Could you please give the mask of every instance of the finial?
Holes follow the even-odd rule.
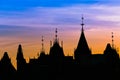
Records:
[[[83,23],[84,19],[83,14],[81,19],[82,19],[81,27],[82,25],[82,31],[84,31],[83,27],[84,25],[84,21]]]
[[[114,48],[114,36],[112,31],[112,37],[111,35],[112,39],[112,48]]]
[[[57,34],[58,32],[56,27],[55,34],[55,40],[57,43],[58,38],[57,40],[58,36]]]
[[[42,40],[41,38],[42,44],[42,51],[44,51],[44,37],[42,35]]]

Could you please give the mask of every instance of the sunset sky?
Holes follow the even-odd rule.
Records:
[[[82,13],[84,17],[84,21],[85,27],[84,25],[85,34],[88,44],[91,49],[93,54],[102,54],[105,48],[107,43],[112,43],[111,32],[115,33],[114,34],[114,44],[116,49],[119,50],[120,46],[120,0],[0,0],[0,58],[2,57],[4,52],[7,51],[14,65],[15,65],[16,61],[15,62],[18,45],[21,44],[23,48],[24,56],[27,59],[37,57],[37,53],[41,51],[41,36],[44,36],[44,46],[46,54],[50,53],[49,52],[50,46],[50,40],[54,42],[55,34],[55,28],[58,28],[58,32],[59,42],[63,41],[64,44],[63,47],[65,55],[72,55],[74,54],[74,50],[77,46],[81,31],[81,19]]]

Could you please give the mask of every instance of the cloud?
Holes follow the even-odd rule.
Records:
[[[66,27],[70,29],[70,28],[75,27],[79,27],[77,26],[81,24],[81,19],[82,13],[85,19],[84,22],[88,27],[88,28],[106,27],[107,29],[107,26],[111,27],[116,26],[117,28],[120,24],[119,19],[120,21],[120,15],[119,17],[120,11],[118,11],[120,8],[120,6],[116,5],[116,6],[114,5],[110,6],[112,5],[95,4],[79,4],[77,5],[68,6],[58,7],[35,7],[28,9],[24,11],[0,11],[0,24],[2,25],[19,26],[24,26],[38,28],[36,27],[45,28],[50,28],[55,27],[60,25],[60,27]]]
[[[10,10],[0,9],[0,40],[1,44],[0,45],[1,49],[6,50],[6,46],[8,48],[12,48],[9,50],[14,50],[12,49],[13,47],[15,48],[18,43],[22,43],[25,45],[29,46],[36,45],[40,45],[41,40],[41,36],[44,36],[47,43],[44,44],[47,44],[48,42],[47,48],[49,45],[49,40],[53,40],[54,36],[54,31],[56,27],[58,28],[60,35],[57,35],[60,37],[60,41],[66,39],[65,45],[73,43],[73,41],[71,40],[75,40],[76,35],[78,35],[80,30],[81,28],[80,23],[81,25],[81,19],[82,13],[84,17],[85,29],[86,30],[94,30],[92,34],[95,35],[100,36],[95,33],[100,31],[101,38],[106,38],[107,38],[105,34],[105,37],[103,37],[105,30],[106,29],[115,28],[117,28],[112,30],[117,30],[118,34],[120,30],[119,25],[120,27],[120,7],[119,2],[118,0],[109,0],[108,2],[104,0],[101,0],[101,2],[96,0],[98,2],[93,4],[90,3],[86,4],[82,3],[82,4],[77,3],[73,4],[71,2],[71,5],[63,4],[63,6],[51,7],[47,6],[43,7],[38,5],[34,6],[28,5],[27,8],[25,8],[21,10],[17,10],[13,9],[13,7],[16,8],[15,6],[9,6],[14,10]],[[19,6],[18,8],[22,8],[27,6]],[[61,35],[62,36],[65,37],[62,39]],[[103,39],[101,40],[100,38],[101,42],[103,42]],[[87,0],[86,0],[86,2],[90,2]],[[3,8],[7,7],[8,9],[8,6],[6,6]],[[90,36],[92,38],[92,42],[93,40],[92,36]],[[47,1],[45,0],[40,0],[43,1]],[[73,38],[71,39],[71,37],[75,37]],[[71,45],[69,46],[73,46],[75,45]],[[54,6],[57,5],[56,3]],[[17,3],[16,6],[18,6]],[[111,29],[110,33],[112,31]],[[10,1],[12,0],[8,0]],[[69,1],[71,0],[67,0]]]
[[[35,27],[21,26],[17,26],[11,25],[13,26],[9,25],[0,25],[0,37],[4,37],[15,38],[22,38],[22,37],[26,39],[29,39],[33,37],[34,38],[39,36],[47,32],[49,34],[52,30],[53,29],[55,28],[49,28],[47,29],[43,27],[44,28],[39,27],[33,28]]]

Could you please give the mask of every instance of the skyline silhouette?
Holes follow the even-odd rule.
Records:
[[[120,44],[120,0],[6,0],[0,0],[0,80],[88,80],[86,79],[95,80],[120,80],[120,50],[119,52]]]
[[[19,44],[18,46],[16,58],[17,64],[17,69],[12,65],[11,60],[8,53],[6,52],[4,52],[4,54],[0,61],[0,79],[3,80],[38,80],[42,79],[47,80],[67,80],[71,79],[75,80],[86,79],[88,78],[87,76],[89,76],[89,80],[90,79],[96,80],[96,78],[99,79],[106,79],[119,80],[120,68],[120,58],[118,53],[115,47],[113,42],[112,45],[110,43],[106,43],[106,46],[104,50],[103,49],[103,54],[92,54],[92,52],[90,48],[89,49],[89,44],[87,41],[84,31],[84,23],[83,21],[84,19],[82,15],[81,31],[81,34],[78,41],[77,47],[74,52],[74,55],[72,56],[68,55],[66,56],[64,52],[63,41],[59,42],[58,31],[56,27],[55,32],[55,36],[54,41],[50,41],[50,49],[49,54],[46,54],[44,47],[44,36],[42,36],[41,42],[41,46],[42,46],[41,50],[38,54],[37,58],[29,58],[29,62],[27,63],[25,58],[24,56],[24,52],[22,46],[22,44]],[[114,37],[112,32],[112,43],[113,41],[113,37]],[[92,75],[91,73],[92,71]],[[102,72],[102,76],[101,74]]]
[[[37,57],[37,53],[40,51],[41,47],[41,36],[44,36],[44,44],[45,50],[47,54],[49,53],[50,45],[50,40],[53,41],[54,37],[54,29],[57,28],[59,32],[58,35],[60,41],[63,41],[63,44],[65,55],[73,55],[74,53],[74,49],[77,48],[77,43],[79,39],[81,26],[80,27],[81,14],[84,14],[84,17],[86,17],[84,22],[86,27],[84,27],[85,32],[87,40],[89,44],[89,46],[93,54],[97,54],[97,53],[101,54],[106,46],[105,45],[107,42],[112,43],[111,36],[111,32],[115,33],[114,34],[114,43],[115,47],[119,49],[120,47],[120,36],[120,18],[119,14],[120,4],[119,6],[120,1],[118,0],[109,0],[104,1],[98,0],[86,0],[82,1],[76,0],[69,0],[71,1],[66,0],[62,0],[58,1],[54,0],[46,0],[48,1],[40,0],[19,0],[21,1],[15,0],[11,0],[3,1],[4,0],[0,1],[0,53],[0,58],[2,57],[4,52],[6,51],[9,53],[9,57],[12,59],[12,63],[15,65],[17,49],[18,45],[21,44],[24,50],[24,57],[28,60],[33,57]]]
[[[38,48],[39,49],[38,52],[35,52],[35,53],[31,53],[35,55],[30,57],[29,54],[28,54],[27,58],[25,57],[26,60],[26,62],[29,62],[29,60],[30,58],[37,58],[38,56],[39,51],[41,51],[42,50],[43,51],[43,48],[46,53],[46,54],[49,54],[50,49],[48,49],[48,51],[46,51],[46,46],[45,46],[46,42],[45,42],[45,38],[44,38],[45,36],[42,36],[42,40],[41,40],[41,43],[39,45],[41,45],[41,47]],[[114,47],[118,53],[119,55],[119,49],[116,47],[116,45],[114,44],[115,41],[114,41],[114,35],[113,32],[111,32],[113,34],[110,36],[111,37],[111,43],[110,43],[112,47],[114,46]],[[71,50],[70,54],[68,53],[66,54],[65,49],[64,49],[64,54],[66,57],[67,55],[74,56],[74,52],[76,48],[78,48],[78,45],[80,45],[80,43],[78,43],[78,45],[76,46],[76,48],[73,49],[73,50]],[[81,28],[81,34],[83,34],[84,30],[83,28],[84,25],[86,25],[84,24],[84,18],[83,17],[81,19],[82,20],[81,26],[82,28]],[[55,34],[52,34],[56,36],[53,39],[56,39],[57,40],[56,37],[59,39],[61,38],[59,36],[60,34],[57,34],[58,32],[57,30],[58,28],[55,28]],[[97,53],[93,53],[93,51],[92,48],[94,48],[94,46],[92,47],[90,46],[89,50],[90,50],[90,54],[103,54],[103,51],[99,53],[97,52]],[[61,40],[61,41],[59,40],[60,44],[62,47],[66,48],[66,46],[64,47],[64,45],[65,43],[64,43],[64,40]],[[54,43],[54,41],[53,42],[51,40],[47,40],[50,41],[48,44],[50,44],[50,46],[47,46],[47,48],[50,48],[52,46],[52,43]],[[81,37],[83,37],[83,39],[85,39],[85,40],[84,40],[85,42],[82,43],[86,43],[85,45],[88,46],[87,42],[84,35],[81,35]],[[16,65],[16,62],[14,62],[12,61],[13,63],[12,63],[14,66],[16,68],[17,65]],[[26,53],[23,50],[24,54]],[[13,57],[9,57],[12,58],[11,60],[13,59]],[[80,38],[79,40],[81,40]],[[78,42],[80,42],[80,41],[78,41]],[[33,49],[34,51],[35,49]],[[76,41],[77,44],[77,41]],[[90,41],[88,40],[88,41]],[[42,48],[40,49],[40,48]],[[18,50],[16,49],[16,50]],[[73,53],[71,54],[71,53]],[[57,32],[56,31],[57,31]],[[80,32],[80,31],[79,31]],[[86,31],[87,32],[87,31]],[[80,35],[79,35],[80,36]],[[44,38],[44,39],[43,38]],[[72,47],[72,46],[71,46]],[[25,48],[25,47],[24,47]],[[32,51],[32,50],[31,50]],[[8,52],[9,53],[9,52]],[[25,56],[25,55],[24,55]],[[2,57],[2,56],[1,56]],[[28,56],[29,56],[29,57]]]

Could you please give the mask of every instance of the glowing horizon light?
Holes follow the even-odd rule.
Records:
[[[107,1],[101,0],[102,1],[96,0],[90,0],[92,1],[86,0],[82,1],[78,0],[69,0],[71,1],[65,0],[58,1],[54,0],[47,0],[47,4],[45,0],[29,0],[31,1],[26,0],[22,0],[18,1],[14,0],[8,0],[6,1],[0,1],[0,54],[1,52],[0,57],[2,57],[3,53],[7,51],[10,57],[12,62],[15,66],[16,60],[17,48],[19,44],[22,44],[25,58],[26,58],[28,62],[30,57],[31,58],[36,57],[38,52],[40,52],[41,48],[41,36],[44,36],[44,46],[46,54],[49,54],[50,45],[50,41],[53,41],[55,37],[54,36],[54,30],[56,27],[59,31],[58,36],[60,41],[63,41],[63,47],[65,55],[72,55],[73,57],[74,51],[74,50],[77,46],[81,31],[81,14],[83,14],[84,18],[84,24],[85,35],[89,46],[92,51],[92,54],[102,54],[105,48],[107,43],[111,43],[111,32],[114,32],[114,43],[115,47],[119,53],[120,35],[120,17],[120,13],[119,8],[120,10],[119,0],[111,0]]]

